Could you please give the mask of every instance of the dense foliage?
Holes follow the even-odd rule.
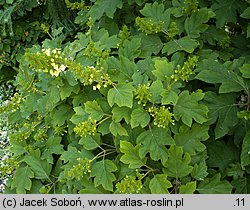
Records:
[[[26,0],[25,10],[22,0],[2,0],[0,13],[1,27],[4,34],[0,36],[2,53],[0,60],[1,75],[14,75],[15,94],[0,107],[2,115],[7,117],[12,156],[1,168],[2,177],[11,171],[7,167],[12,166],[13,177],[8,180],[5,193],[250,193],[250,69],[250,2],[246,0],[127,0],[93,0],[89,1],[49,0],[40,1]]]

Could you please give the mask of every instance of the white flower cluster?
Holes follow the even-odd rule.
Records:
[[[53,63],[50,65],[52,65],[55,71],[52,71],[51,69],[50,74],[53,76],[58,77],[61,71],[62,73],[66,68],[67,67],[63,64],[60,65],[60,66],[57,64]]]
[[[42,51],[46,56],[51,57],[50,62],[51,60],[51,65],[53,68],[54,69],[50,69],[49,72],[52,76],[58,77],[60,73],[61,72],[66,71],[64,70],[68,67],[60,62],[61,60],[62,62],[61,50],[57,49],[53,49],[52,52],[50,48],[46,48],[48,49],[42,49]]]

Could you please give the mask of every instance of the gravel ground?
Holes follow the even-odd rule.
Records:
[[[3,160],[8,159],[11,155],[8,149],[9,144],[9,140],[7,134],[7,122],[6,117],[4,117],[0,112],[0,167],[4,165]],[[0,87],[0,106],[1,106],[13,95],[14,91],[14,89],[12,85],[1,84]],[[0,169],[0,193],[2,193],[4,189],[4,187],[7,181],[8,177],[3,177]]]
[[[7,121],[2,118],[0,118],[0,167],[3,166],[3,160],[8,159],[10,155],[10,153],[7,148],[8,148],[9,144],[7,133],[6,126],[6,122]],[[5,178],[2,177],[2,174],[0,170],[0,193],[2,193],[7,180],[7,177]]]

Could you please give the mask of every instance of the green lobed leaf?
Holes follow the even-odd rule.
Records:
[[[117,179],[120,180],[124,178],[128,175],[135,175],[135,171],[134,169],[130,169],[127,164],[125,164],[121,163],[119,167],[119,171],[117,173]]]
[[[250,163],[250,132],[248,131],[245,136],[243,140],[242,147],[241,155],[240,157],[241,161],[241,165],[244,166],[248,166]]]
[[[248,177],[244,177],[237,179],[233,180],[231,183],[235,189],[235,194],[249,194],[250,190],[250,176],[246,176]]]
[[[112,121],[109,127],[110,131],[114,136],[119,136],[117,135],[124,136],[128,136],[127,130],[123,127],[122,126],[119,122]]]
[[[95,156],[94,154],[87,150],[86,149],[78,150],[76,147],[72,146],[74,144],[70,144],[67,148],[68,149],[64,151],[60,157],[60,160],[63,160],[63,163],[66,167],[69,162],[70,167],[72,167],[72,163],[76,164],[77,163],[78,163],[77,159],[80,158],[85,158],[89,160],[93,159]]]
[[[140,48],[141,44],[141,38],[134,38],[130,41],[131,40],[125,40],[123,44],[122,48],[119,49],[119,54],[123,56],[129,58],[127,59],[133,60],[139,56],[141,52]]]
[[[62,138],[60,137],[50,136],[46,142],[46,147],[43,152],[41,156],[41,159],[46,159],[48,163],[52,164],[54,163],[53,154],[57,154],[58,155],[63,153],[64,151],[63,147],[64,147],[61,143]]]
[[[79,85],[72,86],[66,83],[60,88],[60,94],[61,100],[63,100],[71,96],[72,92],[73,93],[77,94],[80,90]]]
[[[34,177],[37,179],[45,179],[50,180],[49,175],[51,171],[52,165],[50,164],[45,160],[41,160],[40,157],[28,156],[27,155],[24,160],[30,167],[34,173]]]
[[[200,125],[195,123],[195,124],[192,125],[191,130],[188,126],[184,125],[181,125],[179,129],[179,133],[175,134],[174,138],[177,146],[181,146],[183,148],[183,152],[186,152],[190,154],[191,155],[195,155],[196,153],[204,151],[206,148],[206,146],[200,142],[207,140],[209,137],[208,133],[209,127],[209,126]]]
[[[138,109],[134,109],[131,114],[131,118],[130,123],[132,128],[134,128],[140,125],[142,128],[147,126],[148,125],[150,121],[150,117],[147,111],[142,108],[136,108]]]
[[[120,61],[120,69],[122,73],[122,74],[126,74],[128,82],[129,81],[131,80],[131,76],[136,72],[137,72],[137,67],[135,63],[133,63],[135,62],[128,59],[128,58],[121,55],[119,55]],[[124,82],[123,80],[121,83]]]
[[[106,190],[113,191],[113,183],[116,179],[115,174],[114,176],[113,172],[117,171],[117,167],[112,161],[107,159],[102,159],[104,160],[99,161],[94,164],[92,168],[91,177],[94,177],[94,181],[95,187],[102,185]]]
[[[110,132],[110,131],[109,127],[112,121],[112,119],[108,119],[106,120],[99,125],[97,129],[97,131],[101,133],[103,135],[109,134]]]
[[[191,127],[192,123],[192,119],[201,124],[207,121],[208,108],[204,105],[203,104],[199,104],[199,101],[202,100],[205,94],[199,91],[191,93],[191,94],[186,90],[182,92],[181,92],[178,99],[176,104],[174,107],[174,116],[176,120],[182,119],[183,123]]]
[[[79,192],[79,194],[100,194],[105,193],[103,192],[96,187],[95,186],[91,179],[87,179],[86,177],[83,177],[82,182],[84,186],[84,189],[81,189]]]
[[[209,19],[215,16],[215,15],[211,10],[211,9],[206,8],[202,8],[197,11],[197,12],[192,14],[191,16],[186,18],[184,26],[188,36],[191,38],[197,38],[201,35],[199,34],[202,33],[209,27],[207,24],[203,24],[207,22],[208,22]]]
[[[249,79],[250,79],[250,64],[244,64],[241,68],[240,66],[240,70],[241,72],[243,77]]]
[[[47,191],[47,189],[40,180],[35,180],[32,182],[32,186],[31,189],[26,193],[29,194],[41,194],[43,193],[42,190],[43,189],[45,188]],[[46,191],[45,193],[47,193]]]
[[[53,126],[60,126],[64,125],[66,121],[70,119],[73,113],[73,111],[71,107],[72,106],[70,106],[66,104],[62,104],[58,106],[53,109],[50,113],[51,119],[53,119],[51,123],[52,123]]]
[[[103,50],[104,49],[109,50],[111,48],[117,48],[117,45],[119,41],[117,37],[117,35],[114,35],[110,36],[108,31],[105,28],[101,28],[101,29],[97,31],[94,35],[93,39],[98,46]]]
[[[117,9],[117,8],[121,8],[123,4],[122,0],[97,0],[91,8],[88,13],[90,16],[94,21],[98,20],[102,17],[104,13],[110,18],[113,18],[114,14]]]
[[[113,107],[112,112],[113,116],[112,114],[112,119],[116,122],[120,122],[123,118],[127,124],[130,122],[131,116],[131,109],[127,107],[123,106],[125,107]]]
[[[223,29],[219,28],[215,28],[217,27],[213,25],[209,25],[209,27],[202,35],[203,40],[204,42],[208,42],[210,45],[215,46],[216,46],[217,43],[222,40],[226,38],[227,38],[227,32]]]
[[[194,182],[190,182],[184,185],[182,185],[181,184],[180,189],[179,193],[182,194],[193,194],[196,190],[196,181],[192,181]]]
[[[250,19],[250,7],[249,7],[245,9],[240,16],[243,18]]]
[[[190,174],[193,168],[193,167],[189,165],[191,160],[191,158],[189,154],[187,153],[183,153],[183,149],[182,148],[175,145],[171,145],[170,148],[167,153],[168,153],[168,157],[167,161],[163,164],[166,169],[165,168],[165,173],[170,177],[178,178],[182,178]]]
[[[181,38],[177,40],[170,41],[165,44],[162,50],[162,53],[167,53],[167,55],[170,55],[178,51],[184,51],[188,53],[193,53],[194,50],[199,46],[199,42],[186,36],[186,37]]]
[[[208,169],[205,160],[197,164],[197,163],[195,164],[191,173],[192,177],[199,181],[203,181],[205,177],[207,177],[208,174],[207,169]]]
[[[215,93],[210,91],[205,93],[204,102],[204,103],[208,108],[209,109],[208,116],[208,120],[209,124],[212,124],[216,122],[215,134],[215,138],[217,139],[222,137],[228,133],[238,122],[237,113],[238,109],[236,105],[235,107],[236,99],[237,95],[233,94],[228,94],[218,95]]]
[[[129,165],[128,167],[132,169],[136,169],[142,167],[146,162],[146,158],[140,158],[139,154],[139,150],[141,147],[141,145],[139,145],[133,146],[130,142],[126,141],[120,141],[120,151],[125,154],[123,154],[120,159],[120,161],[126,164],[130,164]]]
[[[149,90],[151,94],[151,102],[154,103],[160,103],[161,99],[161,93],[162,93],[164,89],[162,81],[158,80],[157,80],[153,82],[152,83],[149,89]]]
[[[169,194],[168,188],[171,188],[172,186],[171,182],[167,179],[167,175],[165,174],[157,174],[150,180],[149,185],[149,187],[152,194]]]
[[[234,180],[236,180],[244,176],[244,167],[241,167],[243,166],[239,163],[234,163],[236,164],[230,164],[228,168],[226,169],[226,173],[228,176],[232,176]]]
[[[78,148],[71,146],[73,145],[69,145],[67,148],[60,157],[60,159],[64,161],[65,163],[69,161],[73,162],[73,161],[77,160],[78,156],[79,158],[81,154],[77,149]]]
[[[34,173],[31,169],[30,167],[26,166],[24,167],[18,167],[15,172],[12,183],[11,184],[11,189],[16,189],[16,192],[19,194],[25,194],[26,190],[30,190],[32,186],[32,183],[31,178],[34,178]]]
[[[208,60],[204,60],[204,65],[202,70],[195,78],[205,82],[214,84],[218,83],[222,83],[219,89],[219,93],[224,93],[237,92],[246,89],[245,84],[243,78],[242,78],[234,72],[230,70],[227,70],[227,68],[221,64],[214,60],[210,59]]]
[[[82,106],[78,106],[73,108],[75,112],[75,113],[70,119],[71,122],[75,124],[77,124],[88,118],[88,114],[87,114]]]
[[[173,64],[169,62],[166,60],[156,60],[155,63],[155,70],[152,71],[152,72],[156,77],[157,79],[162,81],[166,81],[167,78],[174,74],[174,69]]]
[[[92,150],[98,148],[100,144],[100,135],[96,134],[97,135],[88,135],[84,137],[81,138],[79,142],[79,144],[83,145],[83,147],[87,150]]]
[[[172,90],[166,90],[165,88],[161,94],[162,98],[162,102],[161,100],[162,105],[164,105],[171,104],[176,105],[176,104],[178,100],[178,96],[176,92]]]
[[[111,107],[115,104],[116,104],[120,107],[125,106],[131,108],[132,108],[133,100],[133,95],[134,87],[129,83],[125,84],[119,84],[115,87],[111,88],[108,92],[108,97],[107,95],[108,102]]]
[[[233,188],[231,184],[227,181],[225,180],[221,180],[221,174],[219,173],[217,174],[211,178],[206,178],[205,181],[201,182],[198,186],[197,191],[201,194],[229,194],[231,193]]]
[[[98,101],[87,101],[85,104],[84,102],[85,110],[89,115],[90,113],[90,118],[98,121],[101,120],[104,115],[104,113],[101,107],[97,102]]]
[[[228,141],[230,142],[226,143],[223,141],[210,141],[205,143],[208,143],[206,144],[208,153],[208,158],[207,163],[208,167],[217,167],[221,170],[223,170],[229,165],[232,163],[240,161],[239,160],[239,153],[238,148],[233,144],[235,143]]]
[[[148,18],[157,22],[162,21],[164,22],[164,28],[166,31],[170,22],[170,18],[171,10],[169,9],[165,10],[165,8],[164,4],[160,4],[157,2],[152,3],[154,4],[146,3],[143,9],[141,10],[140,11],[141,14]]]
[[[86,102],[87,101],[91,101],[96,100],[101,97],[101,93],[98,91],[94,91],[92,86],[85,86],[84,91],[79,93],[76,95],[72,95],[73,101],[72,100],[74,107],[76,107],[82,105],[82,103]]]
[[[112,80],[112,81],[116,81],[122,83],[124,83],[124,81],[130,81],[133,74],[138,71],[136,64],[128,58],[122,55],[119,56],[120,60],[112,56],[108,58],[107,59],[107,64],[109,68],[108,73]]]
[[[11,143],[10,153],[11,152],[15,155],[13,156],[18,156],[23,154],[27,152],[27,149],[25,148],[26,144],[23,144],[23,141],[21,144],[18,142],[16,143]]]
[[[29,112],[27,113],[29,114],[35,111],[40,111],[37,106],[37,102],[40,98],[41,101],[41,97],[34,93],[31,93],[31,94],[27,96],[26,101],[26,103],[22,105],[22,112]],[[24,113],[22,114],[24,117]]]
[[[56,105],[57,107],[57,105],[60,100],[60,92],[59,87],[55,86],[52,86],[50,90],[46,96],[45,95],[46,99],[46,105],[45,107],[47,111],[51,111],[53,110]],[[44,107],[43,108],[44,110]]]
[[[228,0],[217,0],[212,6],[212,8],[214,11],[216,15],[216,26],[219,28],[224,26],[225,24],[230,22],[235,23],[237,19],[237,12],[241,12],[244,7],[244,3],[240,1]]]
[[[139,57],[146,58],[147,58],[153,54],[156,55],[160,52],[163,46],[163,44],[159,36],[157,35],[150,35],[140,34],[141,42],[141,53]]]
[[[174,143],[174,141],[171,136],[169,130],[164,128],[153,127],[151,130],[148,130],[143,132],[138,136],[136,141],[137,143],[142,145],[139,150],[139,154],[141,158],[145,157],[147,153],[150,153],[150,157],[155,161],[160,160],[163,162],[167,161],[168,155],[167,150],[165,146],[166,145],[170,145]]]

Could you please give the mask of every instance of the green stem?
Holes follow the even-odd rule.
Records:
[[[148,170],[143,176],[141,179],[141,180],[145,178],[150,172],[153,172],[153,170]]]
[[[103,157],[105,157],[105,156],[113,153],[117,151],[113,149],[109,149],[105,150],[102,148],[100,149],[103,149],[103,151],[102,151],[95,156],[91,161],[91,162],[95,160],[96,159]]]
[[[100,121],[96,124],[98,126],[99,125],[108,119],[112,117],[112,115],[108,115],[108,116]]]
[[[102,145],[110,147],[116,149],[116,147],[115,146],[104,143],[102,143]]]

